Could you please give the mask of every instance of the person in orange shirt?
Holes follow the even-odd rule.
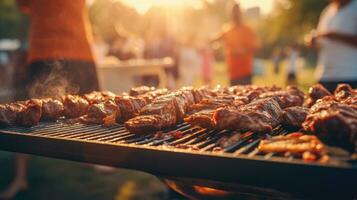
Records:
[[[230,85],[242,85],[251,84],[252,80],[253,68],[254,53],[259,47],[259,43],[257,38],[255,34],[252,29],[245,24],[242,20],[242,15],[240,7],[238,4],[234,4],[232,10],[232,24],[224,27],[222,33],[216,38],[212,42],[223,41],[225,48],[225,57],[230,79]]]
[[[58,1],[38,0],[17,0],[20,9],[29,16],[30,20],[29,47],[28,56],[27,79],[21,84],[23,87],[18,94],[16,100],[35,98],[59,96],[69,93],[74,93],[83,94],[99,89],[96,70],[90,44],[91,40],[91,32],[85,6],[85,0],[62,0]],[[0,194],[0,199],[11,199],[19,192],[27,188],[27,170],[28,156],[19,153],[16,157],[16,174],[14,180],[6,190]]]

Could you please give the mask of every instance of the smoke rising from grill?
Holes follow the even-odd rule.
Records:
[[[29,97],[33,98],[56,97],[60,97],[67,94],[74,94],[78,93],[80,89],[78,85],[74,85],[68,78],[68,70],[63,70],[66,61],[55,61],[48,63],[48,67],[51,71],[49,73],[45,73],[35,78],[28,90]]]

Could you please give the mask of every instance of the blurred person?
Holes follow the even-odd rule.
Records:
[[[201,58],[199,53],[197,49],[195,48],[193,39],[191,38],[189,39],[183,43],[179,49],[178,56],[178,66],[181,79],[183,87],[184,86],[192,86],[194,83],[195,79],[198,75],[201,64]]]
[[[214,54],[213,51],[208,46],[204,46],[201,50],[201,71],[204,85],[210,85],[212,84],[213,74]]]
[[[286,52],[287,58],[287,84],[290,85],[296,85],[297,83],[296,73],[297,69],[297,65],[299,54],[298,50],[296,45],[291,45],[287,50],[287,54]]]
[[[20,9],[28,15],[31,21],[29,37],[29,48],[27,62],[28,64],[27,69],[28,71],[26,80],[22,84],[24,88],[17,94],[17,100],[50,96],[62,95],[74,92],[81,94],[87,93],[99,89],[96,70],[90,44],[91,40],[90,29],[86,8],[85,0],[64,0],[58,1],[36,0],[17,0]],[[28,155],[16,154],[15,161],[15,177],[7,189],[0,194],[0,199],[11,199],[15,197],[17,193],[27,189],[28,185],[27,178]]]
[[[276,48],[273,53],[272,55],[272,59],[273,65],[274,74],[279,74],[280,69],[282,60],[283,58],[283,52],[280,48]]]
[[[162,23],[164,24],[153,27],[155,28],[154,34],[148,31],[146,38],[144,56],[144,58],[149,59],[158,59],[169,58],[173,59],[173,65],[169,68],[164,68],[167,76],[167,88],[172,89],[176,89],[177,81],[179,77],[178,62],[177,63],[178,57],[178,46],[175,35],[169,30],[167,23]],[[148,75],[143,77],[143,82],[148,83],[153,83],[148,85],[155,84],[152,86],[156,86],[160,83],[157,76]],[[159,30],[156,33],[156,27]]]
[[[333,91],[339,83],[347,83],[356,89],[357,85],[357,9],[357,0],[330,0],[330,4],[325,8],[320,17],[316,33],[312,36],[311,40],[306,41],[309,46],[317,48],[319,52],[318,55],[318,63],[316,73],[319,82],[326,87],[329,91]]]
[[[97,66],[102,64],[105,63],[105,58],[107,55],[109,51],[109,45],[107,44],[99,33],[95,31],[93,31],[93,38],[92,47],[92,51],[95,58],[96,64]]]
[[[242,17],[242,13],[239,4],[234,4],[232,8],[232,24],[224,28],[221,34],[211,42],[223,41],[225,48],[225,57],[228,68],[230,79],[230,85],[246,85],[252,83],[253,67],[254,54],[259,47],[258,39],[253,31],[250,27],[244,23]]]
[[[115,27],[116,33],[116,34],[112,40],[110,48],[108,54],[116,57],[120,60],[126,60],[135,59],[136,57],[134,50],[134,46],[132,37],[130,33],[121,26],[119,25]]]

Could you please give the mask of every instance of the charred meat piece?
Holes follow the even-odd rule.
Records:
[[[274,97],[278,97],[277,99],[279,104],[282,109],[294,106],[302,106],[302,105],[304,101],[304,93],[297,88],[293,86],[288,86],[286,90],[281,90],[269,92],[262,93],[259,97],[260,98]]]
[[[129,132],[137,134],[148,133],[154,132],[174,125],[177,123],[177,113],[174,98],[166,99],[166,101],[162,100],[154,102],[145,106],[142,110],[139,116],[133,118],[129,120],[123,125],[127,128]]]
[[[82,97],[87,100],[89,104],[93,104],[103,102],[107,100],[114,100],[114,99],[116,95],[114,93],[107,91],[100,91],[102,92],[97,91],[93,91],[93,92],[86,94]]]
[[[152,105],[148,105],[147,107],[144,107],[141,113],[144,114],[151,114],[152,112],[150,111],[151,107],[149,106],[154,106],[168,103],[169,102],[173,101],[175,108],[176,117],[177,121],[181,121],[183,120],[186,113],[188,112],[190,104],[194,103],[193,102],[193,98],[192,93],[191,93],[187,91],[176,91],[178,92],[173,92],[169,94],[158,97],[153,101]]]
[[[304,122],[309,111],[309,109],[305,107],[295,106],[296,107],[291,107],[284,109],[283,118],[283,122],[282,122],[285,126],[292,127],[300,128],[302,127],[302,123]]]
[[[231,90],[235,91],[233,93],[238,96],[244,96],[248,98],[250,102],[257,98],[264,93],[271,92],[279,91],[282,89],[274,86],[270,87],[261,87],[253,85],[247,85],[245,86],[233,86],[232,85]]]
[[[198,112],[191,115],[190,115],[184,119],[185,121],[186,122],[194,126],[197,126],[208,129],[214,129],[215,127],[213,117],[215,110],[202,110]]]
[[[140,112],[140,115],[129,120],[125,123],[125,127],[132,133],[138,134],[156,131],[173,126],[178,122],[182,121],[189,107],[189,104],[193,102],[193,95],[191,92],[184,90],[179,90],[181,91],[174,92],[164,95],[158,97],[151,103],[142,108]]]
[[[4,126],[15,125],[17,120],[18,113],[20,113],[24,108],[25,110],[25,105],[17,103],[14,103],[10,104],[0,105],[0,126]]]
[[[202,99],[211,97],[216,95],[215,93],[211,91],[208,87],[204,86],[196,89],[192,89],[192,91],[194,98],[195,103],[199,103]]]
[[[164,95],[169,93],[169,90],[165,88],[161,88],[163,89],[158,89],[151,91],[148,92],[143,95],[138,95],[141,97],[151,97],[149,98],[153,99],[159,96]]]
[[[212,129],[216,128],[215,127],[213,116],[215,110],[221,107],[231,106],[232,107],[237,107],[248,103],[248,98],[232,95],[219,95],[219,96],[208,98],[203,99],[200,103],[192,105],[189,112],[194,113],[185,118],[185,121],[190,124],[195,126],[199,126],[203,128]]]
[[[65,96],[63,101],[64,109],[64,116],[69,119],[74,118],[76,118],[82,116],[86,114],[89,106],[89,104],[87,100],[79,96],[73,95],[68,95],[66,96]]]
[[[216,110],[213,117],[215,125],[217,129],[227,129],[243,131],[262,132],[271,132],[277,125],[281,123],[282,119],[283,112],[278,103],[276,98],[267,98],[263,99],[258,99],[246,105],[241,106],[237,108],[229,108],[231,107],[220,108]]]
[[[284,136],[276,136],[269,139],[262,140],[259,145],[258,148],[259,151],[265,153],[275,153],[289,155],[293,155],[301,157],[306,161],[315,161],[318,159],[322,159],[326,160],[327,153],[323,144],[316,136],[310,135],[304,135],[301,133],[294,133]]]
[[[109,118],[114,118],[115,123],[116,120],[115,119],[119,117],[120,116],[120,112],[119,108],[115,103],[114,101],[110,100],[108,100],[108,101],[96,104],[93,104],[89,106],[88,111],[86,116],[81,117],[81,119],[83,123],[94,124],[101,124],[110,125]],[[112,121],[111,124],[115,124]]]
[[[50,120],[55,120],[62,116],[63,116],[64,107],[62,102],[61,101],[57,99],[48,98],[42,100],[42,115],[41,120],[49,121]]]
[[[126,96],[119,96],[115,98],[115,101],[119,108],[120,108],[121,116],[117,118],[117,121],[120,122],[124,122],[138,115],[140,111],[144,106],[148,104],[148,100],[139,96],[138,97]]]
[[[357,104],[357,91],[356,89],[352,89],[350,85],[346,84],[339,84],[334,92],[334,95],[337,101],[348,104]]]
[[[319,100],[311,107],[310,112],[307,116],[303,124],[303,128],[307,131],[315,134],[323,141],[331,145],[338,146],[345,148],[351,151],[354,149],[354,144],[357,140],[357,105],[351,105],[338,102],[333,98],[329,97],[324,98]]]
[[[141,86],[132,88],[131,89],[129,93],[130,96],[136,96],[145,94],[151,91],[155,91],[156,89],[155,87]]]
[[[322,98],[326,96],[331,96],[332,94],[324,87],[320,84],[315,84],[314,86],[310,87],[308,93],[308,97],[304,103],[304,104],[306,107],[310,107],[315,104],[317,100]]]
[[[32,100],[25,101],[22,106],[20,105],[13,105],[16,107],[21,107],[21,108],[17,114],[17,116],[16,125],[25,126],[32,126],[37,125],[41,118],[42,114],[42,104],[41,100],[34,99],[30,99]],[[22,103],[17,103],[20,104]]]

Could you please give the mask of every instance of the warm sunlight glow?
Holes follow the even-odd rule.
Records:
[[[135,8],[136,9],[141,13],[145,13],[150,7],[155,6],[166,6],[174,8],[174,7],[185,6],[190,6],[198,8],[201,6],[201,0],[121,0],[121,1],[130,6]],[[237,0],[241,5],[244,9],[250,8],[253,7],[258,7],[261,9],[262,13],[268,13],[272,9],[273,3],[274,0]]]
[[[273,6],[273,1],[275,0],[239,0],[236,2],[239,2],[243,8],[258,7],[261,9],[262,13],[266,13],[270,12]]]
[[[138,10],[137,11],[141,13],[145,13],[150,7],[155,6],[160,6],[169,7],[173,8],[183,6],[190,6],[199,8],[201,5],[201,1],[199,0],[121,0],[121,1],[130,6],[131,6]]]

